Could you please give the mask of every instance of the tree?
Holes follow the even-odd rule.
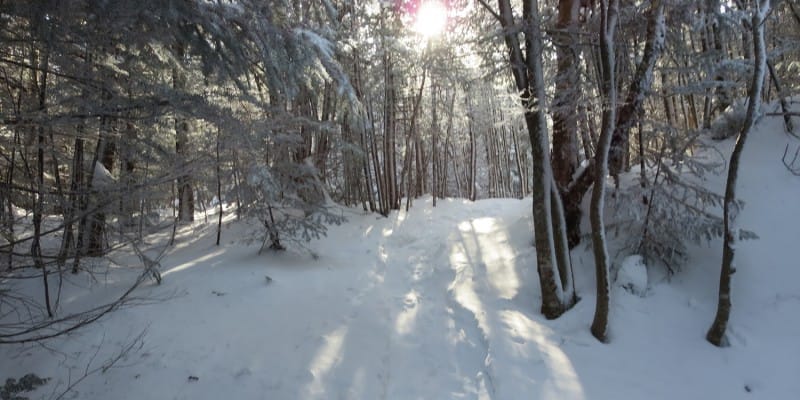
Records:
[[[623,169],[625,160],[628,153],[630,131],[642,113],[645,100],[652,84],[654,67],[663,50],[666,36],[666,31],[663,0],[654,0],[651,5],[648,19],[646,43],[642,58],[638,65],[624,101],[616,113],[616,123],[609,150],[609,171],[619,185],[619,174]]]
[[[554,100],[551,109],[553,124],[553,137],[552,162],[556,185],[564,203],[566,229],[570,249],[580,242],[581,201],[588,188],[588,184],[575,184],[581,180],[573,180],[579,165],[578,144],[578,104],[580,100],[582,82],[579,78],[580,50],[578,44],[578,31],[580,19],[581,0],[559,0],[557,19],[552,40],[556,50],[556,68]]]
[[[609,269],[610,265],[606,240],[604,221],[604,207],[605,183],[608,172],[608,159],[611,142],[616,123],[617,89],[615,70],[614,37],[616,29],[619,7],[618,0],[602,0],[601,4],[600,45],[602,74],[603,116],[602,129],[596,153],[594,184],[592,191],[590,214],[592,230],[592,245],[594,256],[597,290],[597,299],[595,313],[591,328],[592,335],[603,343],[608,340],[608,322],[610,287]]]
[[[767,54],[764,35],[764,22],[770,8],[770,0],[759,0],[754,3],[750,25],[753,37],[753,52],[754,68],[748,98],[748,107],[744,122],[740,131],[730,159],[726,184],[723,216],[724,226],[723,252],[719,288],[718,304],[715,318],[705,338],[716,346],[727,346],[727,340],[725,336],[731,308],[731,277],[735,271],[734,262],[736,250],[736,243],[741,240],[740,233],[735,220],[739,211],[739,206],[736,201],[736,186],[740,161],[745,143],[754,126],[761,109],[761,97],[767,66]]]
[[[183,171],[178,177],[177,181],[178,201],[178,220],[188,222],[193,221],[195,209],[194,204],[194,190],[191,180],[191,176],[188,172],[188,160],[190,128],[191,123],[186,116],[176,115],[174,123],[175,135],[175,152],[178,160],[176,168]],[[182,44],[176,44],[176,50],[177,64],[172,70],[172,82],[173,90],[179,92],[187,90],[187,84],[184,70],[185,56],[185,51]]]
[[[575,298],[568,285],[563,284],[571,273],[568,256],[558,255],[557,248],[567,249],[566,244],[557,245],[556,241],[564,240],[566,236],[562,230],[567,226],[563,221],[554,221],[553,216],[561,216],[552,208],[561,209],[559,195],[552,195],[557,190],[553,185],[553,175],[549,154],[550,149],[545,111],[546,104],[544,79],[542,62],[542,35],[539,18],[538,1],[528,0],[523,2],[522,20],[516,20],[509,0],[498,0],[498,11],[494,11],[485,1],[480,2],[498,21],[503,29],[503,36],[509,55],[509,64],[524,112],[524,117],[532,149],[533,172],[532,179],[534,230],[537,258],[537,266],[542,294],[542,313],[548,318],[556,318],[574,303]],[[519,37],[520,32],[524,40],[524,48]]]

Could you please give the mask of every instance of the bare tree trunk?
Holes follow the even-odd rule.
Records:
[[[509,53],[509,59],[513,79],[520,94],[520,100],[525,111],[524,118],[532,147],[533,209],[537,265],[542,295],[541,311],[546,318],[557,318],[567,309],[557,266],[555,236],[562,234],[553,231],[554,226],[566,226],[562,223],[554,224],[551,198],[553,187],[553,171],[550,163],[549,142],[545,112],[545,90],[542,60],[542,35],[538,11],[538,0],[527,0],[523,2],[522,21],[515,21],[510,0],[498,0],[498,11],[491,10],[485,2],[480,2],[500,23],[504,31],[504,40]],[[525,55],[516,30],[518,26],[522,27]]]
[[[53,311],[51,305],[48,278],[48,273],[46,265],[43,261],[41,245],[41,229],[44,207],[44,174],[45,165],[44,156],[45,138],[44,127],[40,125],[36,128],[38,133],[37,138],[37,186],[34,205],[33,220],[34,233],[30,252],[35,266],[42,271],[45,305],[49,317],[53,317]],[[48,78],[49,60],[49,53],[46,49],[39,65],[39,69],[41,72],[41,80],[39,83],[36,72],[33,73],[34,82],[38,97],[38,111],[44,114],[47,112],[46,98]],[[36,58],[36,51],[32,49],[32,59]]]
[[[466,101],[469,112],[468,121],[469,145],[468,164],[469,162],[468,171],[467,188],[468,198],[472,201],[476,201],[476,190],[475,186],[476,180],[476,163],[477,153],[473,119],[471,109],[471,103],[467,97]]]
[[[616,116],[617,87],[615,73],[614,40],[618,14],[618,0],[601,0],[601,28],[600,37],[601,57],[603,69],[602,91],[603,99],[603,124],[595,159],[595,177],[591,200],[590,217],[592,228],[592,238],[594,258],[596,268],[597,302],[591,332],[600,341],[605,343],[608,339],[608,320],[610,291],[609,274],[609,260],[605,235],[604,219],[603,215],[605,188],[605,180],[608,173],[608,158],[613,133],[615,128]]]
[[[175,143],[176,154],[178,162],[178,168],[182,169],[178,178],[178,220],[186,222],[190,222],[194,220],[194,211],[195,213],[193,187],[191,177],[187,170],[187,156],[189,140],[190,123],[184,116],[175,115],[175,132],[176,136]],[[172,72],[173,86],[174,90],[186,90],[186,78],[183,73],[178,67],[174,67]],[[183,57],[183,49],[182,47],[177,50],[179,57]]]
[[[445,140],[441,154],[443,158],[442,162],[440,163],[441,169],[437,174],[437,179],[441,181],[438,193],[440,197],[445,198],[449,196],[448,187],[448,176],[449,154],[448,149],[451,143],[450,139],[452,134],[454,113],[453,110],[457,93],[453,90],[450,94],[447,110],[451,110],[448,113],[448,118],[447,127],[445,131]],[[457,170],[455,164],[453,169],[457,177]],[[453,160],[453,164],[457,162],[457,160]]]
[[[72,273],[76,274],[79,272],[80,258],[84,255],[85,251],[86,232],[89,218],[90,196],[94,174],[94,168],[97,162],[97,152],[95,152],[88,175],[87,179],[83,179],[77,180],[80,186],[77,194],[78,200],[78,215],[80,215],[77,234],[75,256],[73,260]],[[81,164],[78,168],[85,168]],[[81,179],[84,175],[81,171]]]
[[[235,149],[231,150],[233,158],[232,173],[234,180],[236,200],[236,214],[237,220],[241,219],[242,214],[243,210],[242,209],[241,192],[239,170],[237,159],[237,155]]]
[[[580,87],[580,80],[578,76],[579,53],[577,46],[577,27],[579,20],[580,0],[559,0],[556,27],[556,33],[552,36],[556,49],[557,71],[555,81],[555,91],[552,109],[553,127],[553,143],[552,164],[554,172],[554,177],[560,191],[564,191],[569,185],[578,166],[578,123],[577,116]]]
[[[134,173],[136,169],[136,163],[134,155],[135,151],[133,145],[136,139],[137,131],[136,125],[130,120],[125,122],[125,128],[124,135],[120,138],[121,142],[119,147],[120,159],[120,181],[123,186],[119,198],[119,218],[121,226],[133,226],[135,222],[133,218],[134,211],[138,208],[136,198],[137,193],[133,189],[135,182],[135,178]]]
[[[181,221],[190,222],[194,220],[194,213],[195,211],[193,187],[191,177],[186,170],[188,167],[186,157],[188,143],[189,121],[182,119],[176,119],[176,153],[180,161],[178,168],[183,169],[178,178],[178,219]]]
[[[521,199],[527,194],[527,179],[523,165],[521,150],[515,129],[512,128],[510,133],[512,138],[514,152],[515,154],[515,159],[519,182],[519,189],[517,193],[517,197]]]
[[[456,192],[459,197],[463,197],[464,195],[462,189],[461,179],[462,175],[462,171],[459,169],[457,160],[459,159],[463,160],[463,157],[456,157],[454,146],[455,147],[451,141],[445,150],[450,154],[450,158],[454,160],[454,164],[453,171],[456,188]]]
[[[73,152],[73,160],[71,168],[71,178],[69,194],[69,207],[65,215],[64,222],[64,232],[58,258],[58,262],[63,264],[73,249],[74,235],[73,230],[75,218],[79,210],[79,205],[81,194],[84,169],[83,163],[84,155],[83,147],[84,141],[82,136],[84,128],[82,123],[77,126],[77,135],[75,141]]]
[[[667,125],[674,126],[675,122],[675,111],[673,105],[673,103],[668,95],[666,87],[668,86],[666,74],[663,70],[660,75],[661,79],[662,96],[663,100],[664,110]]]
[[[754,59],[755,66],[748,96],[748,107],[744,123],[731,156],[726,184],[723,221],[724,225],[723,253],[721,269],[717,311],[714,321],[706,335],[706,339],[711,343],[717,346],[724,346],[728,344],[725,336],[731,308],[730,292],[731,288],[731,276],[735,272],[734,263],[736,243],[740,240],[735,222],[735,218],[739,211],[739,204],[736,198],[736,189],[739,165],[745,143],[754,125],[761,108],[761,96],[767,65],[767,58],[763,22],[770,8],[770,0],[758,0],[754,5],[753,15],[751,24]]]
[[[780,105],[782,110],[784,122],[784,126],[787,132],[794,135],[794,127],[791,119],[790,108],[786,98],[787,97],[783,91],[778,77],[773,64],[770,60],[767,60],[767,65],[771,79],[775,87],[779,100]]]
[[[652,84],[653,69],[663,49],[666,33],[665,27],[664,6],[663,0],[654,0],[651,5],[647,31],[647,39],[642,60],[638,65],[633,81],[630,86],[624,103],[617,112],[617,118],[615,130],[611,141],[609,159],[609,171],[618,183],[619,173],[623,171],[625,157],[628,153],[630,131],[643,109],[643,104]]]
[[[95,190],[95,186],[92,185],[89,194],[92,199],[93,208],[90,212],[88,220],[89,226],[88,235],[88,242],[86,250],[86,255],[92,257],[98,257],[105,254],[106,210],[111,203],[110,195],[103,190]],[[104,117],[100,127],[101,131],[97,144],[95,161],[92,165],[93,169],[90,174],[90,180],[96,176],[96,168],[98,161],[110,174],[113,170],[113,167],[116,150],[116,146],[109,133],[114,122],[110,122]]]
[[[6,179],[7,187],[3,190],[6,193],[5,204],[0,204],[0,207],[7,207],[7,214],[5,222],[5,228],[11,237],[7,246],[7,269],[11,270],[13,266],[14,248],[15,248],[14,233],[15,218],[11,187],[13,186],[16,160],[17,147],[19,143],[19,131],[15,126],[13,137],[12,147],[11,150],[10,165],[7,172]]]
[[[431,123],[431,129],[432,147],[431,151],[432,163],[432,183],[430,187],[433,205],[435,207],[436,203],[438,184],[438,153],[437,155],[438,148],[437,137],[439,136],[438,127],[437,105],[436,89],[437,91],[436,85],[432,84],[431,87],[431,100],[432,110],[431,114],[432,118]]]
[[[217,126],[217,133],[215,150],[216,166],[217,190],[218,214],[218,219],[216,241],[216,245],[219,246],[220,244],[222,224],[223,214],[223,205],[221,193],[221,170],[220,151],[221,133],[221,129]]]
[[[385,171],[381,171],[381,165],[378,156],[377,138],[376,138],[374,122],[374,117],[370,103],[369,101],[367,106],[370,116],[370,133],[371,131],[370,140],[373,167],[378,185],[378,200],[380,207],[380,213],[385,216],[388,216],[390,207],[389,206],[388,184]]]
[[[563,300],[567,309],[579,301],[575,290],[573,272],[572,268],[565,221],[564,209],[561,197],[556,187],[555,181],[553,181],[551,189],[551,197],[552,207],[551,207],[555,249],[556,260],[559,273],[560,281],[563,292]]]
[[[364,155],[361,160],[362,167],[365,181],[365,190],[370,209],[373,212],[378,210],[374,196],[372,175],[369,166],[369,148],[366,143],[365,137],[366,133],[366,128],[362,128],[359,133],[361,148]]]
[[[384,66],[385,92],[384,99],[384,169],[386,188],[388,210],[395,209],[399,209],[399,197],[397,181],[396,162],[396,123],[395,119],[396,103],[396,93],[394,85],[394,75],[392,58],[388,51],[387,51],[384,57]]]

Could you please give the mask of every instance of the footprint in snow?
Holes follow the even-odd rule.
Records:
[[[235,379],[241,379],[249,376],[252,375],[252,371],[248,368],[245,367],[236,372],[234,376]]]

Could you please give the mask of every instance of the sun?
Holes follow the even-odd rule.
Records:
[[[426,38],[432,38],[440,35],[446,28],[448,16],[448,12],[447,8],[441,1],[433,0],[425,0],[416,11],[416,20],[414,24],[413,30]]]

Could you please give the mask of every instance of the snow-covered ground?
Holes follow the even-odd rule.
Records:
[[[800,143],[783,133],[779,118],[764,119],[745,150],[739,192],[747,204],[739,219],[742,227],[755,231],[761,239],[740,243],[733,283],[733,310],[729,332],[731,347],[719,349],[703,340],[715,312],[722,243],[692,249],[691,262],[669,282],[652,278],[643,297],[615,285],[612,295],[611,343],[599,344],[588,332],[594,309],[594,275],[591,254],[582,247],[573,253],[578,291],[583,300],[558,320],[547,321],[537,312],[540,302],[532,241],[531,200],[441,200],[434,209],[429,198],[417,201],[409,212],[396,212],[385,218],[346,208],[349,223],[331,229],[327,238],[309,245],[319,257],[297,252],[255,254],[258,247],[242,245],[246,228],[228,218],[221,248],[214,246],[215,228],[201,223],[184,228],[162,266],[163,284],[151,284],[137,292],[139,297],[164,300],[124,309],[79,332],[39,347],[0,347],[0,380],[32,372],[53,379],[30,398],[48,398],[82,376],[88,365],[95,369],[146,329],[143,343],[112,368],[90,375],[66,397],[81,399],[690,399],[797,399],[800,393],[800,179],[791,175],[780,162],[786,143],[792,149]],[[93,283],[86,275],[70,277],[61,301],[64,308],[104,301],[122,285],[117,276],[133,272],[111,270]],[[724,177],[715,177],[708,183],[721,192]],[[727,156],[733,142],[719,143]],[[643,282],[630,259],[635,282]]]

